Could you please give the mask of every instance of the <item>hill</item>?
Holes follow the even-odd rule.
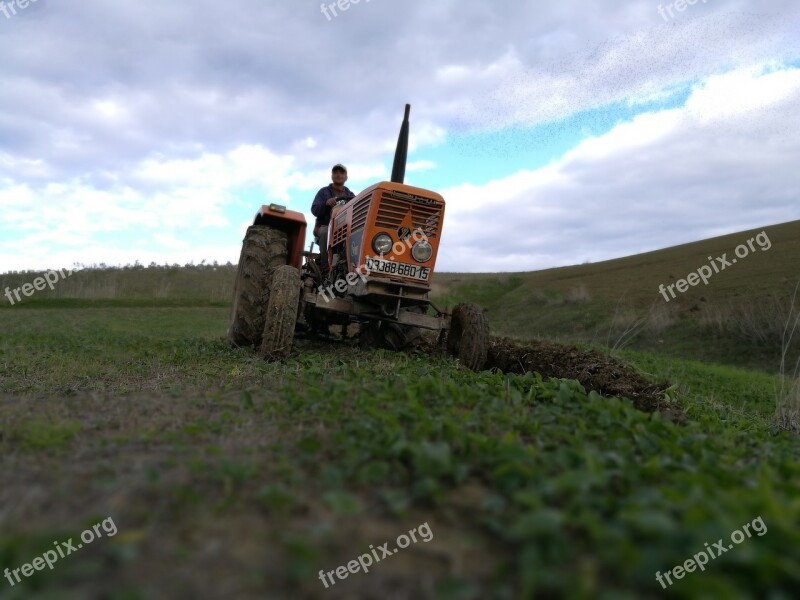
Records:
[[[704,360],[775,371],[780,363],[782,335],[790,316],[793,291],[800,280],[800,220],[608,261],[525,273],[479,274],[438,273],[436,280],[436,300],[447,306],[466,299],[486,307],[495,333],[521,339],[543,338],[638,349],[670,356]],[[667,291],[668,302],[659,291],[659,285],[667,286],[706,266],[711,273],[707,285],[701,281],[682,294],[674,287],[675,298]],[[748,255],[737,260],[735,249],[744,243]],[[789,355],[791,363],[797,360],[798,347],[794,344]],[[762,233],[766,234],[753,243],[754,253],[746,243]],[[709,256],[721,271],[714,272]],[[722,269],[720,258],[731,264]]]
[[[589,297],[614,304],[621,298],[634,305],[647,306],[657,300],[666,304],[674,302],[689,307],[704,297],[708,302],[743,297],[753,300],[789,291],[800,275],[800,221],[763,227],[607,261],[521,273],[504,273],[500,275],[454,273],[437,274],[436,283],[442,286],[441,294],[464,288],[468,289],[483,285],[496,285],[508,294],[521,287],[531,294],[528,298],[555,297],[570,298],[577,301]],[[721,271],[716,273],[712,266],[707,285],[701,284],[674,298],[668,293],[669,303],[658,291],[659,285],[673,283],[699,268],[715,263]],[[720,261],[710,261],[708,257],[721,258],[724,253],[729,264],[722,269]],[[743,258],[736,258],[735,249],[742,244],[747,253]],[[746,243],[762,232],[767,235],[752,243],[753,251]],[[520,300],[518,292],[507,299]],[[512,279],[519,285],[510,286]],[[506,299],[502,295],[491,298]]]
[[[782,332],[790,314],[791,295],[800,277],[800,221],[794,221],[603,262],[524,273],[436,273],[432,295],[437,305],[450,306],[465,300],[476,302],[488,310],[493,333],[521,340],[544,339],[604,346],[617,349],[625,347],[680,358],[692,358],[775,372],[780,365]],[[229,305],[236,265],[135,265],[117,268],[100,265],[83,266],[71,276],[62,280],[53,291],[46,289],[23,301],[25,307],[50,306],[49,299],[60,299],[56,306],[67,306],[75,299],[126,304]],[[705,266],[712,272],[706,286],[702,282],[681,294],[674,287],[675,299],[667,291],[668,303],[659,292],[659,285],[668,286]],[[32,281],[39,273],[0,274],[0,291]],[[793,345],[787,357],[793,363],[800,354],[800,347]],[[749,255],[736,260],[736,247],[743,244]],[[725,256],[731,264],[722,269],[716,259]],[[722,270],[714,274],[709,257]],[[13,308],[4,300],[0,299],[0,308]]]

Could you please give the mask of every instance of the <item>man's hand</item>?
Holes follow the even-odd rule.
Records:
[[[328,199],[326,203],[326,204],[328,207],[332,207],[336,205],[337,201],[337,198],[333,197],[329,199]]]

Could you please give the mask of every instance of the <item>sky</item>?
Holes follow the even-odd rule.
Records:
[[[411,136],[406,183],[441,193],[448,202],[436,270],[470,272],[526,271],[610,259],[800,218],[800,4],[795,0],[698,0],[693,4],[630,0],[531,2],[460,0],[362,0],[356,4],[295,0],[217,0],[112,2],[108,0],[3,0],[0,13],[0,272],[99,264],[237,262],[243,235],[260,205],[276,202],[307,214],[317,189],[329,184],[332,164],[345,163],[353,192],[388,178],[405,102],[411,104]]]

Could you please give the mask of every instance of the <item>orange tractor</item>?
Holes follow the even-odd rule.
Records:
[[[306,221],[303,214],[275,204],[263,205],[245,235],[237,272],[228,340],[237,346],[257,346],[266,359],[283,359],[290,353],[297,332],[326,333],[334,325],[340,325],[344,335],[350,325],[357,324],[361,347],[381,347],[399,350],[418,342],[422,328],[439,332],[439,344],[469,368],[480,371],[486,361],[489,332],[486,316],[479,306],[467,303],[457,305],[451,313],[437,309],[428,298],[443,225],[445,200],[435,192],[404,184],[408,139],[410,105],[406,106],[394,159],[391,181],[375,183],[350,200],[339,200],[332,211],[327,240],[321,240],[331,269],[323,271],[313,243],[305,252]]]

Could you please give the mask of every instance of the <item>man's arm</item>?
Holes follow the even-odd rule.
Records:
[[[326,204],[330,196],[329,187],[324,187],[318,191],[312,204],[311,211],[315,217],[320,218],[324,216],[327,208]]]

